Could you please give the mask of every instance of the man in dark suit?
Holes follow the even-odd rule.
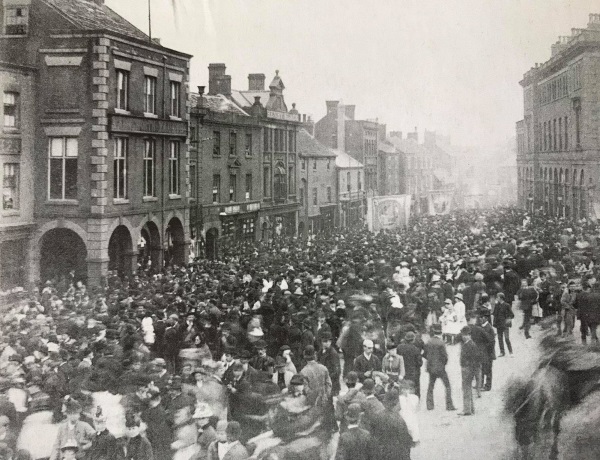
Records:
[[[504,274],[503,287],[503,291],[507,302],[511,305],[514,300],[517,293],[521,285],[520,279],[518,274],[513,270],[512,265],[508,265]]]
[[[416,336],[414,332],[410,331],[405,334],[404,342],[399,345],[397,349],[399,355],[403,357],[405,369],[405,380],[409,380],[413,382],[415,386],[415,394],[420,397],[420,380],[422,361],[421,351],[414,343]]]
[[[332,382],[332,396],[337,396],[340,391],[340,378],[341,370],[340,359],[337,352],[332,345],[332,336],[331,332],[323,332],[321,335],[321,350],[318,356],[318,361],[327,368]]]
[[[499,293],[494,307],[493,316],[493,325],[496,329],[498,338],[498,342],[500,350],[500,357],[505,356],[504,340],[505,342],[511,357],[513,353],[512,346],[509,336],[509,332],[514,314],[512,311],[511,305],[505,301],[505,293]]]
[[[373,416],[373,420],[371,424],[371,434],[374,440],[374,458],[381,460],[410,460],[410,454],[413,443],[412,439],[405,422],[399,412],[399,395],[397,389],[392,389],[384,396],[384,410],[378,412]]]
[[[366,378],[372,378],[372,371],[381,371],[381,360],[373,353],[374,345],[372,341],[368,339],[363,341],[363,353],[354,359],[354,366],[353,370],[358,374],[359,381],[363,383]]]
[[[432,326],[432,338],[425,344],[424,357],[427,361],[427,365],[426,369],[429,374],[429,382],[427,392],[427,410],[434,410],[434,404],[433,393],[436,380],[441,379],[445,387],[446,409],[450,411],[455,410],[452,400],[451,388],[448,376],[445,367],[448,361],[448,357],[445,343],[442,339],[442,329],[440,324],[436,324]]]
[[[344,417],[348,424],[347,430],[340,435],[335,460],[367,460],[374,459],[373,452],[372,437],[368,431],[358,426],[358,422],[360,417],[361,409],[360,404],[350,404],[345,413]]]
[[[481,353],[478,346],[474,343],[471,337],[471,326],[464,326],[461,332],[463,343],[461,349],[460,361],[462,382],[463,404],[463,411],[458,415],[468,416],[474,414],[474,406],[472,388],[472,384],[476,374],[479,370],[481,362]]]
[[[495,333],[490,321],[490,311],[485,308],[482,308],[479,313],[479,318],[480,328],[482,333],[478,335],[478,339],[477,341],[473,334],[473,339],[482,350],[482,379],[483,391],[490,391],[492,386],[492,374],[493,362],[496,358],[495,351]],[[483,341],[484,342],[478,342],[478,340]]]
[[[574,305],[581,323],[580,327],[582,342],[587,344],[587,336],[589,332],[593,341],[597,343],[599,341],[596,330],[598,325],[600,322],[600,293],[591,290],[590,285],[586,282],[583,287],[583,292],[578,293],[576,296]]]

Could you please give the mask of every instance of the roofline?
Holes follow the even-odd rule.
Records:
[[[37,72],[37,68],[29,66],[17,64],[10,62],[4,61],[0,61],[0,68],[4,67],[12,69],[19,70],[27,72]]]
[[[68,30],[55,29],[50,31],[51,38],[62,37],[76,37],[80,36],[101,37],[113,38],[119,40],[128,40],[133,42],[139,46],[143,46],[153,51],[160,52],[189,60],[194,56],[192,55],[156,44],[154,42],[143,40],[139,38],[105,29],[90,29]]]
[[[324,154],[306,153],[302,153],[300,152],[298,153],[300,157],[313,158],[311,157],[318,158],[337,158],[337,155],[333,154]]]

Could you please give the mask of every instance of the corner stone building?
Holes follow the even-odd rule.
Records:
[[[34,185],[28,192],[34,196],[34,217],[36,228],[30,243],[30,282],[43,281],[74,270],[75,278],[97,284],[111,269],[128,275],[138,262],[158,266],[186,262],[189,240],[187,157],[187,95],[190,56],[162,47],[104,5],[103,0],[1,0],[4,33],[0,39],[0,61],[36,68],[35,96],[36,106],[34,128],[35,136]]]
[[[532,212],[570,219],[600,218],[600,191],[597,186],[600,178],[600,84],[600,14],[590,14],[587,29],[572,29],[572,36],[562,37],[551,47],[551,58],[543,64],[537,64],[526,73],[520,83],[523,88],[524,100],[524,119],[517,123],[518,202],[521,207]]]

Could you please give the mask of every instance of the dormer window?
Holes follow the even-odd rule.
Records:
[[[28,31],[28,26],[29,12],[27,7],[5,7],[4,16],[5,19],[4,24],[4,34],[14,36],[27,35]]]

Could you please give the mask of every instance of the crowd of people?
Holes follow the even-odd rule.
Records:
[[[464,416],[474,414],[473,392],[492,391],[494,359],[514,354],[510,336],[516,306],[524,312],[523,333],[529,338],[530,327],[543,317],[555,318],[557,334],[572,335],[576,316],[581,320],[581,338],[598,340],[594,264],[598,233],[594,224],[586,222],[549,221],[511,208],[415,218],[407,229],[373,234],[361,228],[313,236],[309,240],[283,239],[256,244],[250,252],[216,261],[197,259],[183,267],[168,267],[157,273],[145,268],[128,277],[111,274],[101,286],[88,287],[71,274],[47,282],[4,310],[1,320],[0,387],[0,459],[175,460],[242,460],[253,456],[268,458],[407,459],[420,438],[417,413],[421,396],[421,370],[425,359],[429,382],[426,394],[426,409],[434,410],[433,388],[438,378],[446,387],[446,410],[455,410],[447,371],[448,347],[460,341]],[[332,437],[338,440],[334,453],[323,448]]]

